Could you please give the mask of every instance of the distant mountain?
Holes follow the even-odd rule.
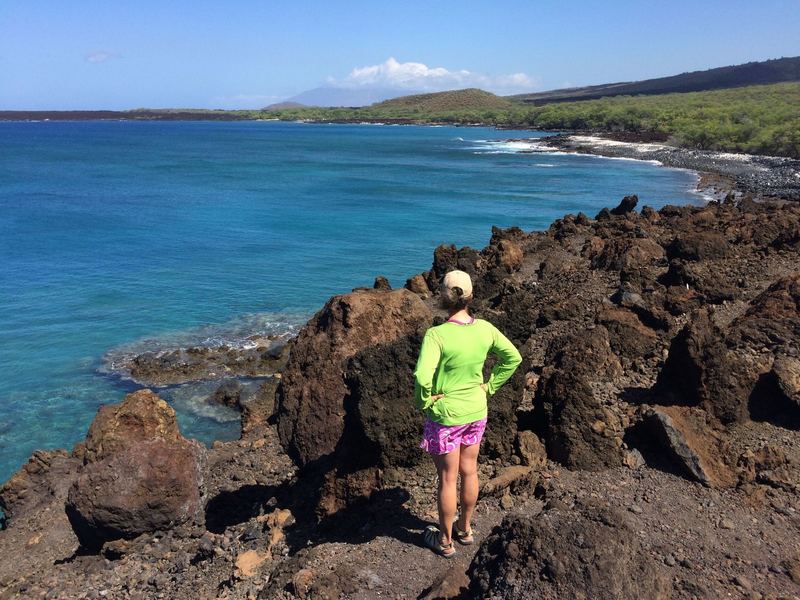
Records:
[[[515,95],[507,97],[521,103],[539,105],[555,102],[564,102],[622,95],[652,95],[669,93],[702,91],[792,81],[800,81],[800,57],[791,57],[717,68],[634,82],[623,82],[584,87],[570,88],[537,93]]]
[[[423,112],[437,112],[470,109],[503,109],[513,107],[513,103],[507,99],[477,88],[468,88],[468,89],[404,96],[392,99],[373,105],[372,109],[411,109]]]
[[[301,103],[289,101],[282,102],[271,104],[261,109],[266,111],[273,110],[291,109],[298,108],[304,108],[308,106]]]
[[[361,107],[400,96],[410,92],[391,88],[347,87],[321,86],[301,93],[288,99],[287,102],[301,104],[306,106],[327,107]],[[409,93],[417,93],[415,89]]]

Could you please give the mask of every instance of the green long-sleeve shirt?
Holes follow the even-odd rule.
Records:
[[[482,319],[476,319],[469,325],[447,322],[427,330],[422,343],[415,371],[415,404],[432,420],[444,425],[461,425],[485,418],[487,414],[487,395],[491,396],[509,379],[521,362],[521,355],[511,342],[492,324]],[[494,366],[488,379],[486,393],[482,388],[484,363],[489,352],[498,356],[499,360]],[[432,395],[445,394],[440,400],[432,401]]]

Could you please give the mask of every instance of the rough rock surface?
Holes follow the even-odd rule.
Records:
[[[600,469],[620,465],[623,459],[622,444],[622,430],[619,417],[605,407],[603,402],[594,391],[592,384],[605,377],[612,377],[621,373],[621,366],[611,348],[608,330],[600,326],[560,341],[553,345],[551,365],[544,370],[536,395],[536,406],[543,420],[544,436],[549,456],[571,468]]]
[[[200,493],[202,482],[201,455],[202,449],[194,443],[173,443],[158,438],[137,442],[99,462],[86,466],[70,490],[66,504],[67,515],[81,544],[87,549],[96,550],[107,542],[122,538],[131,539],[143,533],[169,529],[199,517],[202,509]]]
[[[122,403],[103,406],[98,411],[89,428],[85,441],[76,447],[75,454],[87,462],[96,461],[126,449],[135,442],[160,438],[172,443],[183,439],[179,431],[174,410],[163,400],[150,390],[144,389],[126,395]]]
[[[625,516],[618,510],[594,504],[586,504],[568,508],[546,510],[537,515],[509,513],[500,526],[483,542],[470,567],[471,590],[475,597],[485,597],[511,599],[536,598],[550,599],[573,598],[666,599],[672,597],[669,582],[657,571],[653,559],[644,552]]]
[[[404,337],[417,335],[431,323],[431,312],[417,296],[404,289],[389,292],[366,290],[331,298],[322,310],[315,315],[299,333],[279,384],[277,394],[277,422],[280,439],[292,457],[302,466],[333,453],[341,440],[347,414],[345,402],[349,394],[344,375],[347,361],[371,346],[389,344]]]

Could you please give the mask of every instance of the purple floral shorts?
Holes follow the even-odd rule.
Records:
[[[463,425],[445,426],[426,418],[423,431],[423,438],[419,447],[434,455],[445,454],[455,450],[459,445],[467,445],[480,444],[487,422],[486,418]]]

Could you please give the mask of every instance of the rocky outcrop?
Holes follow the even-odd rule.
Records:
[[[620,362],[612,351],[608,331],[601,325],[593,329],[580,333],[554,344],[548,363],[538,384],[535,405],[541,416],[548,455],[568,467],[594,470],[621,465],[623,457],[622,444],[622,424],[618,415],[610,409],[595,389],[595,384],[610,380],[622,373]]]
[[[781,400],[791,368],[787,367],[794,359],[783,359],[784,352],[795,353],[800,341],[800,273],[779,280],[752,301],[746,311],[723,328],[715,324],[709,311],[701,311],[672,341],[668,358],[658,378],[655,390],[673,403],[701,406],[724,423],[742,422],[754,415],[761,419],[766,414],[776,414],[770,406],[773,401],[783,405],[790,420],[798,416],[796,403]],[[773,367],[777,361],[777,372]]]
[[[468,571],[471,581],[470,591],[477,598],[613,598],[635,600],[646,597],[655,600],[671,598],[670,582],[659,574],[651,557],[644,551],[635,532],[619,510],[585,503],[572,509],[549,509],[537,515],[510,513],[482,544]]]
[[[348,411],[345,404],[350,394],[345,375],[348,361],[370,347],[390,344],[402,338],[417,335],[431,324],[432,317],[430,311],[418,297],[405,289],[389,292],[366,290],[331,298],[322,310],[315,315],[299,333],[277,390],[277,422],[280,439],[298,465],[305,466],[314,461],[333,454],[341,440]]]
[[[130,539],[143,533],[167,529],[191,520],[202,520],[201,490],[203,483],[202,468],[205,450],[196,442],[187,440],[178,431],[174,410],[149,390],[142,390],[127,395],[121,404],[101,407],[90,427],[85,442],[77,446],[75,452],[86,464],[70,488],[65,507],[68,518],[81,544],[87,549],[98,550],[107,542],[119,539]]]
[[[106,370],[147,386],[163,386],[201,380],[213,380],[234,377],[260,377],[272,375],[282,369],[290,347],[283,338],[272,336],[257,336],[247,339],[244,345],[197,346],[183,347],[106,357]]]

